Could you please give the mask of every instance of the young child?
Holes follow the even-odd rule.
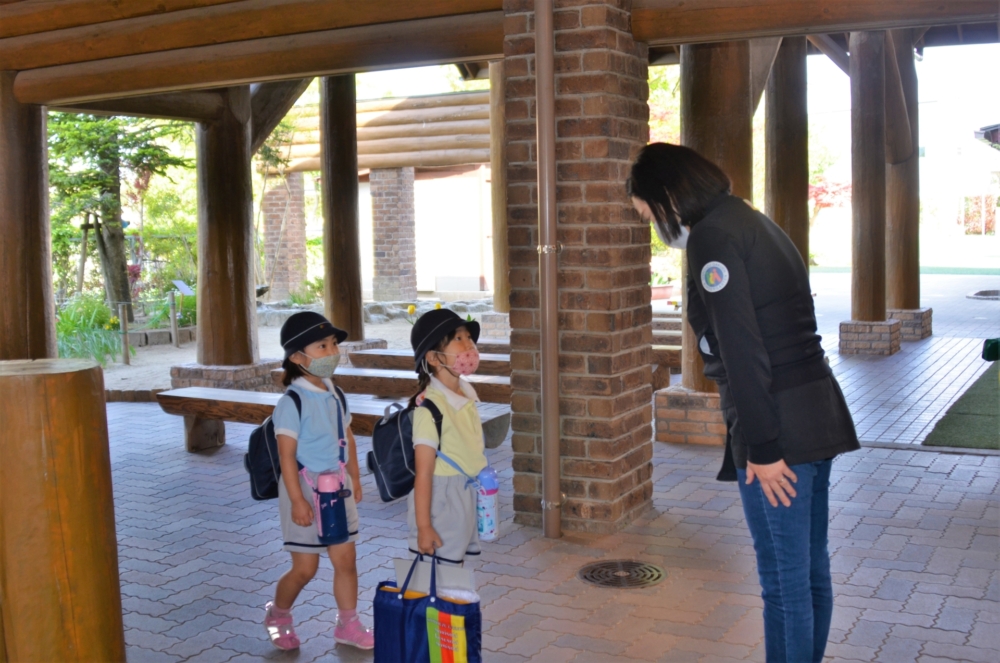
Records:
[[[411,400],[415,405],[427,398],[438,407],[443,417],[440,439],[430,410],[418,406],[414,411],[413,432],[416,472],[414,489],[408,497],[409,550],[413,553],[436,553],[443,562],[462,564],[466,556],[480,554],[476,511],[477,493],[466,477],[476,477],[487,465],[482,426],[476,403],[478,399],[473,387],[461,377],[473,374],[480,364],[476,344],[481,329],[477,322],[464,320],[448,309],[437,309],[424,314],[414,323],[411,339],[419,381],[418,392]],[[437,455],[438,448],[462,469],[465,476]]]
[[[284,650],[297,649],[301,644],[294,631],[291,608],[300,592],[316,573],[324,547],[334,567],[333,593],[338,607],[338,618],[334,633],[334,641],[365,649],[373,649],[374,634],[362,625],[357,614],[358,580],[355,545],[358,529],[357,504],[362,498],[355,441],[350,429],[351,416],[342,402],[331,380],[340,358],[338,344],[346,339],[348,333],[335,327],[321,314],[301,311],[288,318],[281,329],[280,338],[284,352],[284,385],[300,397],[301,416],[288,392],[279,400],[272,417],[278,442],[281,473],[279,488],[279,507],[284,549],[291,554],[292,566],[278,581],[274,600],[266,605],[264,624],[274,647]],[[341,446],[339,430],[346,432],[346,466],[345,487],[353,493],[345,501],[349,539],[343,543],[327,546],[320,543],[315,517],[312,485],[316,486],[318,473],[339,469]]]

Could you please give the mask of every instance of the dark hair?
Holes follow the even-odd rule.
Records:
[[[409,407],[415,407],[417,397],[425,391],[430,384],[430,379],[432,374],[425,370],[430,368],[425,359],[417,368],[418,378],[418,386],[414,394],[409,401]],[[459,330],[455,329],[444,336],[436,346],[428,352],[437,352],[443,350],[457,335]]]
[[[688,147],[665,143],[652,143],[642,149],[632,167],[626,186],[628,195],[642,200],[649,205],[662,237],[677,238],[680,234],[680,224],[692,227],[706,215],[712,203],[720,196],[731,193],[731,182],[728,176],[716,165]]]
[[[284,372],[282,383],[286,388],[291,385],[292,381],[300,377],[306,376],[306,373],[299,364],[292,362],[290,358],[285,358],[282,363],[282,368]]]

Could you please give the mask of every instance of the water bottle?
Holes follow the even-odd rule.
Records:
[[[498,500],[499,485],[496,470],[488,466],[481,471],[477,477],[479,488],[477,492],[477,515],[479,539],[483,541],[492,541],[497,538],[499,513]]]

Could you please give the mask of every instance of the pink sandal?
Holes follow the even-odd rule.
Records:
[[[271,642],[278,650],[294,650],[300,648],[300,641],[295,632],[290,610],[283,616],[272,615],[272,609],[277,609],[272,602],[268,602],[265,607],[266,612],[264,622]]]
[[[336,642],[353,646],[365,650],[369,650],[374,648],[374,639],[373,630],[365,628],[357,617],[355,617],[349,621],[344,623],[338,619],[334,632],[334,638]]]

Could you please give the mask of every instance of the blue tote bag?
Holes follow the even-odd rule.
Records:
[[[407,589],[419,561],[424,559],[419,555],[413,563],[401,589],[392,580],[379,583],[374,601],[375,640],[374,663],[482,663],[481,650],[481,604],[457,602],[437,595],[436,572],[438,561],[435,555],[432,562],[429,595]]]

